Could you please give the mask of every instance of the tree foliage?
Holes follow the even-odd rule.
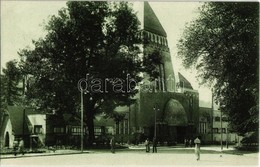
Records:
[[[0,127],[2,126],[4,115],[7,114],[7,106],[19,105],[19,104],[23,103],[23,96],[22,98],[23,92],[23,85],[21,84],[22,78],[21,72],[19,67],[17,61],[13,60],[10,61],[6,63],[6,68],[3,68],[3,74],[0,75]]]
[[[259,4],[250,2],[210,2],[203,5],[200,9],[200,13],[199,17],[188,25],[185,29],[183,36],[178,43],[179,55],[183,60],[184,67],[195,67],[199,72],[198,76],[202,84],[212,85],[214,88],[214,96],[216,101],[220,104],[221,110],[227,113],[231,122],[231,126],[233,130],[242,134],[249,131],[253,131],[258,129],[258,79],[259,33]]]
[[[12,60],[6,63],[6,68],[3,68],[3,75],[1,75],[1,99],[3,103],[5,106],[10,105],[14,105],[21,104],[22,100],[21,96],[23,93],[23,86],[21,80],[22,82],[22,75],[19,67],[18,66],[18,62],[14,60]]]
[[[28,99],[37,99],[37,105],[48,112],[55,110],[56,114],[72,113],[76,115],[80,105],[80,92],[77,86],[80,79],[87,77],[87,88],[93,88],[97,91],[99,87],[102,90],[95,93],[90,91],[84,95],[84,104],[85,118],[89,131],[89,143],[91,144],[94,139],[94,130],[93,117],[99,112],[112,112],[117,105],[128,104],[136,93],[135,84],[129,87],[135,91],[125,91],[128,85],[124,81],[128,75],[138,83],[141,79],[138,74],[142,69],[141,64],[141,60],[137,57],[140,52],[138,45],[141,42],[137,35],[139,31],[139,22],[131,6],[126,2],[121,2],[115,3],[99,1],[94,2],[90,1],[73,2],[71,1],[67,3],[67,7],[60,10],[58,16],[52,16],[46,27],[47,35],[43,38],[33,42],[35,49],[23,49],[18,53],[25,59],[21,63],[23,72],[28,75],[33,76],[34,80],[30,85],[27,94]],[[121,85],[122,91],[114,91],[114,84]],[[111,80],[104,85],[104,82],[107,78]],[[106,92],[102,89],[106,86]],[[124,79],[123,83],[120,79]]]

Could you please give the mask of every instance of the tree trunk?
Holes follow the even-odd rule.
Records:
[[[92,146],[95,138],[94,135],[94,108],[95,102],[92,100],[89,99],[91,98],[87,96],[86,99],[85,104],[84,102],[85,106],[85,110],[86,116],[85,118],[88,129],[88,133],[89,133],[88,137],[87,144],[91,146],[91,144]]]
[[[90,146],[93,145],[94,139],[95,139],[94,134],[94,122],[93,118],[94,120],[93,114],[88,114],[87,119],[87,125],[89,134],[88,139],[88,141],[87,141]]]

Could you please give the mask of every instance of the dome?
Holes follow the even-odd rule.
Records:
[[[170,99],[167,103],[164,112],[164,120],[168,125],[173,126],[187,126],[188,122],[187,116],[185,111],[184,108],[180,102],[174,99]]]

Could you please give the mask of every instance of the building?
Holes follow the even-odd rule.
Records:
[[[81,128],[81,122],[78,116],[66,113],[65,113],[61,116],[55,114],[47,115],[46,124],[47,125],[46,130],[46,145],[49,146],[59,146],[59,147],[63,146],[78,147],[80,146],[82,129]],[[83,127],[84,140],[88,139],[87,138],[87,128],[85,123],[83,124],[84,128]]]
[[[167,39],[167,34],[161,24],[148,2],[136,2],[134,5],[138,12],[137,14],[141,23],[141,28],[140,37],[143,42],[141,47],[143,51],[142,55],[139,57],[154,56],[161,57],[161,63],[157,65],[157,72],[159,73],[159,77],[151,81],[151,79],[148,73],[141,73],[144,79],[141,85],[139,85],[139,93],[134,98],[136,99],[136,103],[129,106],[122,107],[126,116],[124,120],[119,122],[116,128],[115,135],[120,137],[126,142],[132,138],[138,142],[142,142],[147,136],[151,141],[154,136],[162,143],[183,143],[185,138],[193,138],[198,134],[199,114],[199,96],[198,91],[194,90],[188,80],[179,73],[175,76],[171,59],[170,48],[169,50]]]
[[[46,115],[38,112],[35,109],[31,108],[26,108],[18,106],[9,106],[8,105],[6,114],[4,116],[3,121],[3,125],[1,128],[1,143],[5,143],[1,146],[13,148],[11,147],[13,147],[14,140],[21,138],[24,140],[25,144],[26,147],[35,148],[39,146],[44,146],[45,144],[46,130]]]
[[[233,133],[229,131],[229,126],[228,117],[223,114],[222,114],[220,110],[213,110],[213,112],[212,113],[212,108],[200,107],[200,113],[199,111],[200,116],[199,129],[199,133],[204,143],[212,143],[219,144],[222,140],[225,145],[227,142],[231,144],[238,143],[242,137],[237,135],[236,133]]]
[[[0,147],[3,148],[12,148],[13,146],[14,140],[15,138],[12,130],[12,126],[9,114],[8,112],[7,112],[3,114],[3,116],[0,129]]]

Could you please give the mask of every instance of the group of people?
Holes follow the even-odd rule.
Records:
[[[184,139],[184,142],[185,148],[188,147],[192,147],[192,140],[190,139],[191,140],[187,139]]]
[[[24,143],[23,139],[19,139],[19,140],[14,142],[14,148],[13,146],[14,150],[14,153],[15,157],[18,153],[22,153],[20,154],[24,155]]]
[[[195,152],[197,162],[199,159],[200,161],[200,146],[201,142],[198,136],[193,142],[194,142],[195,146]],[[155,137],[154,136],[152,143],[153,149],[153,153],[157,153],[157,141]],[[114,137],[112,137],[110,141],[111,151],[113,153],[115,153],[115,144]],[[145,140],[146,152],[149,153],[150,151],[150,142],[148,138]],[[185,138],[185,147],[188,147],[188,144],[191,148],[192,146],[192,140],[186,140]]]
[[[153,153],[157,153],[157,141],[155,137],[154,136],[152,143],[153,149]],[[148,138],[145,140],[146,152],[150,152],[150,142]]]
[[[110,145],[112,154],[113,153],[115,153],[115,140],[113,136],[110,140]],[[153,148],[153,153],[157,153],[157,141],[155,137],[154,136],[152,144]],[[148,138],[147,138],[145,142],[146,150],[146,152],[150,152],[150,142]]]

